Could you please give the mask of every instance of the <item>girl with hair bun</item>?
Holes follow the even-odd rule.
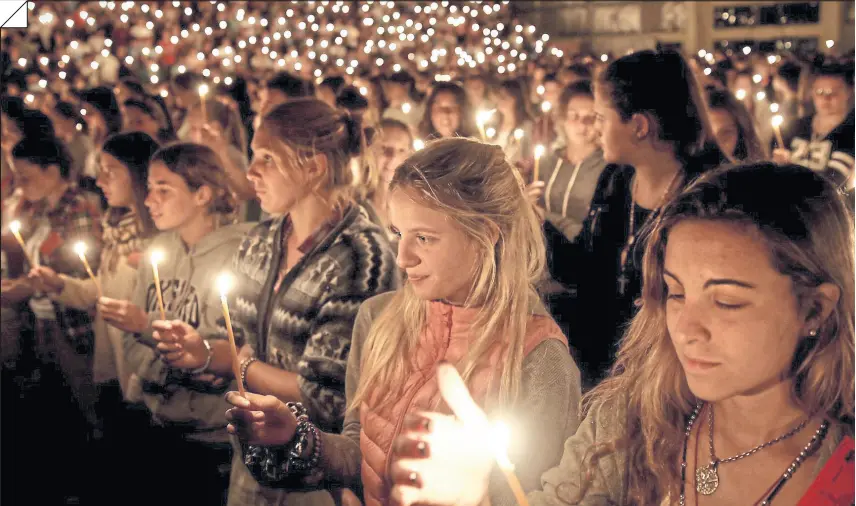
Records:
[[[237,204],[221,161],[211,148],[194,143],[175,143],[162,148],[152,156],[148,174],[148,193],[144,202],[159,233],[153,238],[140,263],[133,295],[127,300],[101,297],[97,311],[113,326],[123,330],[124,366],[129,373],[126,395],[133,401],[142,401],[148,409],[155,427],[149,439],[150,465],[145,479],[155,480],[169,490],[176,502],[191,504],[221,504],[225,499],[231,453],[222,412],[224,383],[206,374],[206,368],[197,366],[183,368],[181,353],[164,353],[157,349],[158,342],[186,329],[198,329],[212,340],[225,342],[227,335],[217,329],[224,323],[220,299],[214,280],[235,253],[242,238],[249,228],[248,224],[234,225]],[[160,287],[167,321],[162,321],[151,261],[153,252],[164,255],[158,265]]]
[[[528,460],[517,468],[524,490],[537,488],[541,474],[560,457],[561,441],[575,432],[580,391],[578,371],[569,354],[565,338],[542,304],[534,286],[544,270],[544,243],[539,222],[524,193],[523,182],[500,147],[456,137],[434,141],[405,160],[396,170],[389,187],[389,228],[399,239],[397,264],[409,278],[401,290],[371,298],[362,305],[357,316],[346,371],[347,412],[342,435],[332,433],[310,414],[308,421],[299,417],[301,410],[271,396],[229,393],[226,399],[235,406],[230,412],[230,430],[242,439],[251,474],[274,487],[320,487],[340,485],[362,491],[366,506],[378,506],[390,503],[388,467],[394,438],[408,426],[426,424],[416,413],[438,408],[439,396],[434,368],[445,360],[457,367],[476,393],[477,402],[494,415],[503,415],[522,435],[510,452],[517,457],[525,450]],[[490,484],[491,497],[500,497],[506,486],[499,475]],[[418,444],[407,451],[426,451]]]
[[[397,271],[386,235],[370,218],[366,210],[354,202],[351,159],[359,155],[364,144],[359,119],[315,99],[297,99],[276,106],[264,116],[252,142],[254,157],[247,174],[264,211],[273,216],[254,227],[244,238],[233,262],[224,264],[237,276],[229,302],[234,330],[244,343],[239,354],[241,379],[247,391],[288,402],[301,402],[313,423],[325,431],[341,432],[345,410],[345,372],[357,311],[364,300],[397,287]],[[246,449],[236,446],[229,492],[229,505],[333,504],[329,491],[303,493],[271,487],[268,480],[259,481],[245,465]],[[232,379],[231,355],[226,343],[211,341],[210,356],[203,342],[209,335],[184,326],[183,331],[162,339],[161,347],[173,366],[188,369],[206,366],[211,373]]]

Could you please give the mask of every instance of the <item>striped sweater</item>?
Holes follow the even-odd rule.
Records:
[[[253,347],[256,357],[272,366],[297,374],[302,398],[313,422],[325,431],[341,431],[345,410],[345,370],[351,343],[352,329],[360,304],[369,297],[398,288],[398,277],[393,254],[383,231],[372,223],[364,207],[353,206],[344,212],[342,219],[312,246],[287,274],[277,292],[273,289],[283,254],[283,230],[287,218],[279,217],[260,223],[246,235],[236,255],[233,268],[237,281],[230,303],[236,338],[245,340]]]

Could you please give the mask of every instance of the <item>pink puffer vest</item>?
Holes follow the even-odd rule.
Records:
[[[361,472],[366,506],[386,506],[388,502],[389,483],[386,478],[392,441],[399,433],[406,414],[413,412],[437,409],[440,399],[435,373],[436,366],[442,359],[456,364],[466,355],[471,343],[471,325],[477,315],[477,310],[458,307],[439,302],[430,302],[428,310],[426,327],[413,356],[416,371],[406,382],[399,399],[391,405],[380,407],[371,396],[362,404],[360,412],[361,429],[360,442],[362,461]],[[545,340],[554,338],[567,345],[560,329],[550,316],[532,315],[528,326],[524,347],[524,357]],[[497,365],[503,356],[498,347],[491,355],[487,363],[477,369],[469,384],[470,390],[475,400],[483,406],[492,375],[498,371]]]

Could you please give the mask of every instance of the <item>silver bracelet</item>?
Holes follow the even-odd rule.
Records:
[[[211,345],[207,339],[203,339],[202,341],[207,351],[208,355],[205,364],[199,368],[191,370],[189,374],[195,375],[204,373],[210,367],[213,357],[213,350]]]

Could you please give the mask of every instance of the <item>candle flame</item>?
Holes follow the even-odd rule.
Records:
[[[520,140],[524,137],[524,131],[521,129],[519,128],[514,130],[514,138],[519,141]]]
[[[153,251],[152,251],[150,256],[151,262],[153,266],[157,266],[159,264],[164,260],[164,256],[165,256],[162,250],[155,250]]]
[[[78,242],[74,244],[74,250],[77,255],[81,257],[85,256],[87,249],[87,245],[82,241],[78,241]]]
[[[544,146],[540,144],[536,146],[534,150],[534,154],[536,159],[540,159],[544,154],[545,152],[545,148]]]
[[[16,220],[15,220],[10,223],[9,227],[13,234],[18,234],[22,228],[21,223],[20,221]]]
[[[405,114],[409,114],[411,110],[411,104],[408,102],[406,102],[402,104],[402,110]]]
[[[484,111],[486,110],[479,111],[476,118],[479,125],[483,126],[493,115],[495,111],[495,110]]]
[[[200,97],[205,97],[208,93],[209,92],[209,88],[207,84],[201,84],[198,89],[198,94],[199,92]]]
[[[225,297],[231,289],[234,281],[232,275],[228,273],[224,272],[219,275],[216,280],[216,285],[219,292],[222,297]]]
[[[541,107],[542,112],[546,113],[550,111],[552,107],[552,105],[549,101],[546,101],[542,102]]]
[[[746,98],[747,93],[745,89],[738,89],[735,94],[738,100],[742,100]]]
[[[773,126],[776,127],[780,127],[783,123],[784,119],[782,115],[774,115],[771,121]]]
[[[422,150],[425,146],[425,144],[423,140],[419,139],[415,139],[413,142],[413,149],[416,151]]]

